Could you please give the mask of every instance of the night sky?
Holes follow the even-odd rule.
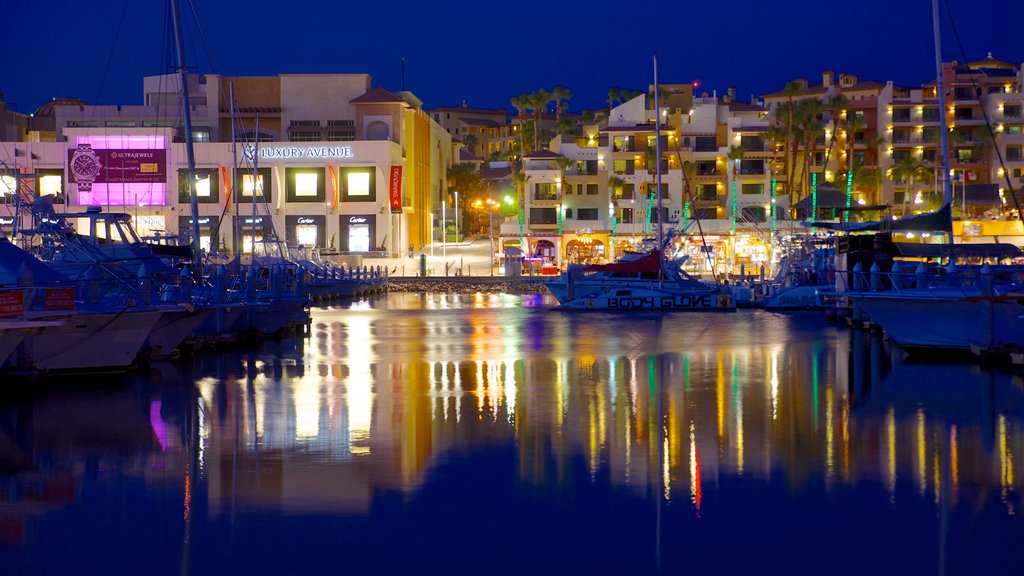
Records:
[[[569,109],[604,107],[610,85],[640,90],[652,82],[652,54],[658,54],[660,83],[701,82],[701,91],[724,93],[727,86],[736,86],[740,100],[780,89],[787,80],[801,76],[820,83],[822,69],[853,73],[862,78],[915,87],[934,78],[931,0],[780,1],[714,0],[691,2],[660,0],[643,2],[523,0],[503,3],[457,0],[434,3],[405,0],[374,2],[294,0],[182,0],[188,65],[196,71],[229,75],[274,75],[282,73],[369,73],[374,84],[397,92],[405,85],[429,108],[467,103],[472,106],[511,108],[510,99],[518,94],[561,84],[576,92]],[[0,0],[0,14],[6,25],[0,35],[0,90],[6,93],[9,108],[27,113],[55,96],[75,96],[97,104],[142,104],[142,76],[160,74],[173,66],[173,45],[165,2],[158,0],[48,1]],[[961,42],[959,46],[943,8],[943,59],[976,60],[987,54],[1016,63],[1024,62],[1024,44],[1019,27],[1024,19],[1024,0],[939,0],[950,12]]]

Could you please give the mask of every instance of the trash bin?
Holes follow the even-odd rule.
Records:
[[[420,254],[420,277],[424,277],[427,275],[426,256],[425,254]]]

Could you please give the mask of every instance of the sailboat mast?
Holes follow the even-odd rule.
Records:
[[[939,152],[940,162],[939,168],[943,185],[943,197],[944,201],[951,214],[952,204],[952,196],[951,181],[949,177],[948,146],[948,129],[946,120],[945,99],[945,94],[942,71],[941,42],[940,27],[939,4],[938,0],[932,0],[933,32],[934,39],[936,74],[936,94],[940,116],[942,120],[940,131],[940,148]],[[947,232],[947,244],[953,244],[952,218],[950,215]]]
[[[193,265],[193,275],[198,281],[202,276],[202,261],[201,257],[198,216],[198,204],[195,177],[195,162],[192,138],[192,130],[189,94],[181,25],[179,0],[171,0],[172,15],[175,37],[176,51],[181,88],[186,150],[188,169],[188,180],[191,214]]]
[[[257,113],[255,120],[255,143],[253,153],[253,174],[252,197],[252,207],[251,228],[252,240],[251,249],[252,263],[255,263],[256,229],[257,220],[256,216],[257,212],[257,202],[256,197],[258,189],[262,194],[262,188],[260,181],[258,170],[259,142],[259,114]]]
[[[235,101],[233,87],[233,81],[229,85],[231,128],[231,136],[233,163],[233,168],[231,182],[232,189],[238,187],[238,163],[236,143],[235,108]],[[234,190],[233,198],[234,204],[234,219],[233,223],[234,247],[237,256],[241,254],[241,244],[239,204],[239,198],[240,190]]]
[[[655,139],[655,147],[656,155],[655,159],[656,175],[657,211],[658,218],[657,237],[658,250],[662,251],[661,260],[664,260],[663,231],[663,218],[661,184],[661,164],[660,119],[661,115],[660,108],[658,76],[657,65],[657,56],[653,55],[654,77]],[[659,265],[659,285],[662,283],[663,276],[661,268]]]

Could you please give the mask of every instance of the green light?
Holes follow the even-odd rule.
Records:
[[[847,211],[844,214],[844,223],[848,222],[849,218],[850,210],[852,199],[852,194],[853,174],[851,169],[847,174],[846,204]]]
[[[815,172],[812,176],[812,208],[811,221],[812,223],[816,220],[817,216],[817,175]]]
[[[770,214],[771,232],[774,234],[776,227],[776,187],[777,183],[776,178],[773,177],[771,180],[771,188],[770,192],[771,196]]]
[[[684,223],[690,219],[690,202],[686,202],[685,204],[684,202]]]
[[[558,235],[561,236],[563,232],[563,209],[560,205],[557,210],[557,215]]]
[[[735,235],[736,223],[737,199],[737,185],[735,180],[733,179],[731,187],[732,188],[731,193],[732,197],[731,202],[731,233]]]
[[[648,201],[647,212],[646,225],[646,229],[645,233],[650,234],[652,219],[652,209],[655,197],[654,192],[649,195]]]
[[[505,203],[509,205],[512,205],[514,200],[513,199],[511,195],[505,195],[503,198]]]
[[[648,383],[651,401],[656,400],[657,380],[657,375],[654,356],[648,356]]]

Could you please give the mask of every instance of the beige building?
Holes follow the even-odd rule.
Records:
[[[291,242],[354,255],[398,255],[430,243],[432,234],[431,210],[445,191],[447,167],[452,163],[451,137],[422,110],[422,104],[410,93],[394,94],[372,84],[366,74],[327,74],[245,78],[190,75],[189,80],[199,208],[200,235],[205,246],[228,252],[251,249],[252,240],[274,236]],[[16,169],[36,175],[18,182],[25,198],[53,192],[59,210],[75,211],[89,206],[132,213],[143,235],[189,234],[192,230],[178,76],[168,75],[145,78],[145,104],[138,106],[92,106],[73,102],[54,103],[51,132],[42,120],[33,140],[0,142],[1,153],[18,160]],[[83,146],[98,157],[103,168],[85,188],[68,163]],[[130,158],[146,155],[146,169]],[[234,87],[234,117],[229,96]]]

